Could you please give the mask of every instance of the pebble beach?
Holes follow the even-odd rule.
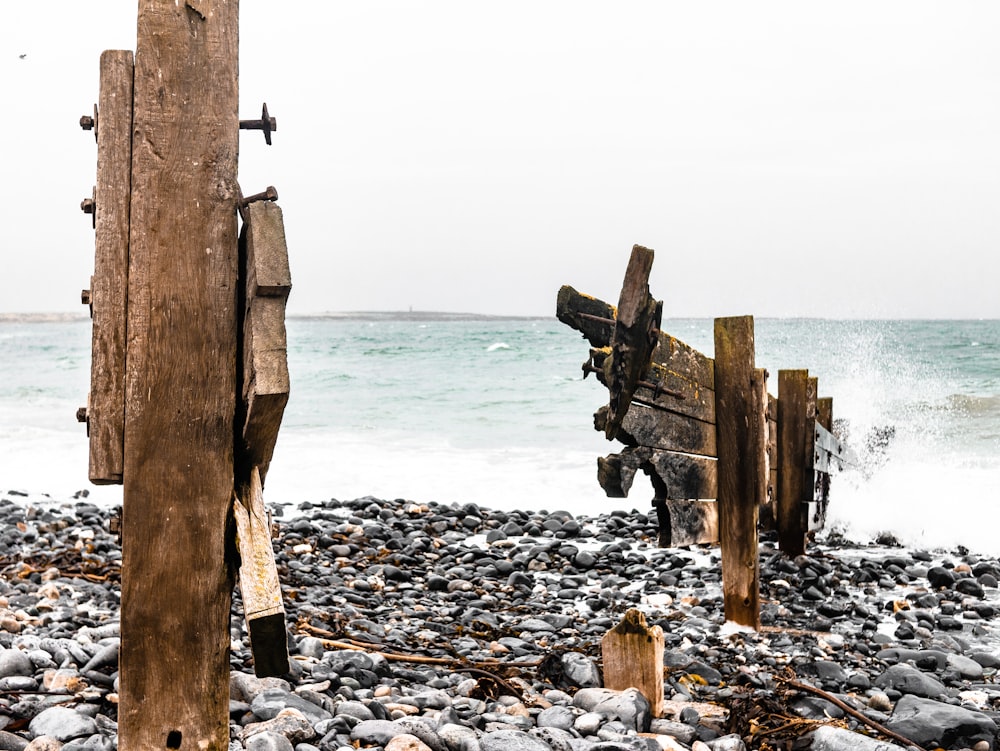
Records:
[[[442,505],[369,498],[274,508],[274,547],[287,615],[291,672],[281,677],[256,678],[237,588],[231,618],[230,750],[343,751],[360,748],[396,751],[738,751],[742,749],[889,750],[899,748],[993,750],[1000,727],[1000,621],[1000,561],[965,550],[921,550],[900,546],[888,537],[863,545],[831,534],[816,541],[804,557],[785,559],[764,536],[761,546],[762,628],[755,633],[724,621],[717,548],[657,549],[655,514],[617,509],[598,516],[575,516],[565,511],[499,511],[476,505]],[[8,492],[0,497],[0,751],[116,749],[120,548],[109,528],[110,510],[88,502],[85,492],[65,501]],[[664,712],[654,718],[648,700],[635,690],[612,691],[603,687],[600,639],[632,608],[664,631]]]

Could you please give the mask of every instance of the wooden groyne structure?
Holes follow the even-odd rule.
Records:
[[[581,332],[591,345],[583,376],[594,373],[609,391],[609,402],[594,414],[594,428],[625,445],[620,451],[598,459],[598,482],[610,498],[626,498],[640,471],[652,481],[661,546],[720,544],[726,619],[759,629],[758,528],[776,529],[780,549],[789,557],[804,553],[809,534],[824,527],[832,473],[853,462],[846,444],[833,434],[833,398],[818,398],[818,380],[806,370],[779,370],[778,399],[767,391],[768,372],[755,364],[754,326],[752,316],[714,319],[714,357],[709,357],[660,329],[663,304],[651,297],[648,284],[654,251],[637,245],[632,250],[617,307],[581,293],[569,286],[561,287],[557,299],[557,319]]]
[[[283,219],[274,187],[245,197],[236,177],[240,130],[261,129],[268,145],[277,123],[264,106],[261,120],[238,119],[238,2],[138,0],[137,50],[106,50],[100,57],[99,103],[79,123],[97,138],[97,185],[81,205],[95,229],[95,273],[82,296],[93,322],[91,379],[88,405],[77,412],[89,435],[89,478],[96,484],[123,484],[120,678],[118,736],[121,750],[225,748],[229,742],[229,661],[231,597],[237,572],[257,675],[281,675],[289,671],[285,620],[262,493],[289,390],[284,314],[290,283]]]

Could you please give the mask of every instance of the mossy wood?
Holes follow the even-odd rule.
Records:
[[[227,562],[227,539],[234,483],[234,431],[237,361],[237,163],[239,129],[237,72],[238,0],[203,1],[139,0],[134,82],[132,185],[129,244],[121,621],[119,748],[124,751],[172,748],[226,749],[229,744],[229,624],[233,573]]]
[[[625,614],[621,622],[606,633],[601,642],[604,683],[605,687],[614,690],[623,690],[634,687],[640,691],[650,703],[651,717],[660,717],[663,711],[664,634],[659,626],[648,626],[644,614],[636,609],[630,609]]]
[[[87,427],[89,439],[89,480],[96,484],[122,484],[124,467],[126,331],[126,298],[128,281],[133,98],[133,55],[131,51],[109,50],[101,54],[98,108],[99,122],[97,129],[97,180],[94,192],[95,262],[89,297],[92,322],[92,352],[90,386],[87,411]]]

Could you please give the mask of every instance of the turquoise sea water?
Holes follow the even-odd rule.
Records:
[[[619,508],[648,510],[652,488],[640,477],[627,500],[606,499],[596,481],[596,458],[619,448],[592,429],[592,414],[607,398],[596,379],[580,379],[589,346],[576,332],[551,318],[518,320],[369,316],[289,319],[288,332],[292,392],[265,492],[268,503],[287,503],[369,495],[431,501],[594,513]],[[860,539],[891,530],[904,541],[929,547],[963,544],[974,550],[1000,554],[1000,532],[994,524],[1000,502],[1000,321],[852,321],[761,319],[756,321],[757,365],[770,370],[770,390],[775,394],[779,368],[807,368],[819,378],[820,396],[833,396],[835,416],[846,419],[865,468],[834,478],[830,522]],[[87,487],[98,502],[120,503],[120,487],[90,487],[86,479],[87,440],[74,412],[86,403],[90,362],[90,327],[87,321],[37,322],[0,321],[0,489],[64,497]],[[708,354],[712,354],[712,320],[673,319],[662,323],[665,330]],[[872,428],[889,426],[896,434],[884,452],[866,453],[864,438]]]

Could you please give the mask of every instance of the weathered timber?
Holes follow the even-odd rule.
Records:
[[[657,514],[659,531],[658,538],[658,547],[681,547],[704,544],[719,544],[718,504],[714,500],[688,500],[654,499],[653,506]]]
[[[604,368],[609,394],[609,410],[605,434],[608,439],[613,439],[629,407],[638,383],[643,378],[650,362],[650,358],[658,337],[662,307],[649,293],[648,280],[653,260],[653,251],[638,245],[634,245],[624,279],[612,336],[610,366],[606,363]]]
[[[831,397],[817,398],[817,422],[828,431],[833,431],[833,400]]]
[[[255,466],[251,471],[249,484],[239,489],[235,495],[233,509],[236,528],[236,540],[240,557],[239,582],[244,614],[250,638],[255,674],[259,677],[281,676],[289,672],[285,614],[271,540],[269,519],[264,504],[261,477]]]
[[[637,384],[633,397],[633,402],[647,405],[670,413],[687,416],[705,422],[715,424],[715,402],[714,391],[681,373],[671,370],[666,366],[659,363],[651,363],[646,372],[645,379]],[[599,380],[607,387],[608,381],[606,374],[610,358],[610,348],[592,350],[590,363]]]
[[[605,687],[614,690],[624,690],[634,687],[649,701],[651,717],[659,717],[663,711],[663,681],[664,635],[660,626],[648,626],[644,614],[633,607],[626,612],[621,622],[606,633],[601,642],[604,682]]]
[[[725,618],[741,625],[759,629],[759,560],[757,530],[760,505],[765,502],[768,473],[766,442],[766,410],[767,400],[765,371],[755,368],[753,319],[748,317],[715,319],[715,385],[718,438],[718,506]]]
[[[667,370],[682,375],[702,387],[713,390],[715,386],[714,361],[702,353],[683,342],[668,334],[661,332],[657,345],[652,354],[653,361]]]
[[[779,374],[778,427],[779,480],[777,501],[779,546],[785,555],[793,557],[804,553],[808,523],[804,504],[812,499],[815,480],[812,465],[813,460],[814,426],[816,415],[816,379],[810,379],[807,370],[780,370]]]
[[[95,266],[90,288],[92,327],[92,361],[87,415],[89,442],[89,480],[96,484],[122,483],[124,460],[125,406],[126,299],[128,276],[129,229],[132,145],[133,56],[131,51],[107,50],[100,57],[100,85],[98,107],[101,125],[97,133],[97,167],[95,233]]]
[[[768,482],[766,499],[760,509],[759,523],[762,529],[775,530],[777,525],[776,499],[777,495],[778,472],[777,435],[777,417],[778,403],[776,397],[767,393],[767,406],[766,410],[767,430]]]
[[[670,451],[677,451],[712,457],[716,456],[716,429],[713,424],[656,409],[633,400],[633,405],[625,416],[616,436],[617,440],[628,446],[645,446]],[[595,414],[595,429],[604,433],[609,409],[605,404]]]
[[[229,625],[233,571],[227,564],[227,530],[233,494],[237,319],[237,212],[238,96],[237,73],[238,0],[198,1],[139,0],[135,65],[127,351],[122,564],[119,741],[121,751],[173,748],[225,749],[229,742]]]
[[[610,498],[626,498],[637,472],[641,470],[651,479],[656,498],[693,499],[714,499],[717,493],[716,466],[715,460],[653,449],[648,447],[627,447],[621,452],[598,459],[598,481]]]
[[[241,252],[246,270],[242,349],[241,389],[243,398],[241,450],[237,459],[239,466],[237,476],[244,476],[249,466],[258,468],[263,484],[270,463],[290,389],[287,362],[287,342],[284,316],[286,300],[291,287],[281,208],[274,202],[257,202],[249,205],[246,214],[247,219],[241,237]]]
[[[602,348],[610,345],[617,311],[614,307],[605,302],[579,292],[569,285],[563,285],[557,295],[557,319],[582,333],[593,347]]]

